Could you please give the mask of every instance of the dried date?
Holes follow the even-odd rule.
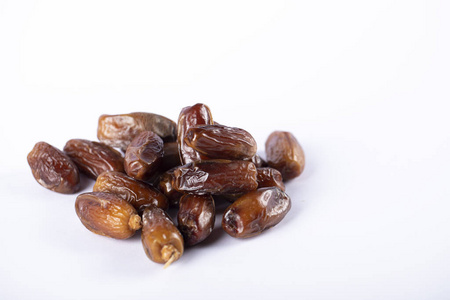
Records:
[[[273,168],[267,167],[263,168],[257,168],[257,176],[258,188],[267,187],[277,187],[281,189],[283,191],[285,191],[285,187],[281,173],[277,170]]]

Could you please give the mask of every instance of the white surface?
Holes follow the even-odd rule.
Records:
[[[4,1],[0,2],[0,60],[1,138],[0,299],[159,299],[201,298],[228,299],[437,299],[450,298],[450,131],[449,111],[450,89],[450,6],[448,1],[167,1]],[[34,181],[25,158],[36,142],[43,140],[61,148],[69,138],[96,139],[97,118],[100,114],[148,111],[162,114],[176,120],[181,108],[198,102],[208,103],[217,122],[246,129],[256,137],[262,153],[265,139],[271,131],[279,129],[292,131],[305,149],[307,165],[304,174],[286,185],[293,202],[292,209],[282,223],[259,236],[248,240],[236,240],[222,233],[220,226],[206,243],[186,251],[183,257],[166,270],[146,258],[138,236],[127,241],[118,241],[94,235],[81,225],[74,211],[75,195],[65,196],[45,190]]]

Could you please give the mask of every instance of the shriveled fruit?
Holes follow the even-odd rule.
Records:
[[[143,180],[149,180],[157,171],[162,161],[164,146],[162,139],[152,131],[143,131],[135,137],[129,145],[125,153],[124,164],[125,170],[128,175],[136,179]]]
[[[187,145],[202,154],[210,158],[243,160],[244,159],[251,159],[256,154],[257,146],[256,142],[250,133],[242,129],[234,127],[230,127],[222,125],[206,125],[188,128],[184,139]]]
[[[174,176],[173,173],[175,169],[170,169],[161,175],[158,184],[158,189],[166,196],[169,201],[169,205],[173,207],[178,207],[178,204],[180,199],[183,195],[184,194],[178,191],[173,188],[173,180]]]
[[[162,209],[155,207],[149,207],[144,210],[142,217],[142,225],[143,223],[141,238],[144,249],[149,259],[157,263],[165,264],[166,267],[180,258],[184,250],[184,242],[181,234],[168,214]]]
[[[267,167],[263,168],[257,168],[257,176],[258,188],[267,187],[277,187],[281,189],[283,191],[285,191],[285,187],[281,173],[277,170],[273,168]]]
[[[214,200],[211,195],[201,195],[187,194],[180,198],[178,216],[177,214],[178,227],[184,238],[185,243],[188,247],[199,243],[206,239],[211,233],[214,227],[215,219],[215,209]]]
[[[141,228],[141,219],[136,210],[132,205],[115,194],[102,192],[91,192],[80,194],[77,198],[75,204],[76,212],[83,225],[89,230],[94,233],[105,236],[118,239],[126,239],[134,235],[136,231]]]
[[[93,141],[82,139],[71,139],[66,144],[63,150],[76,164],[81,172],[94,179],[96,179],[99,174],[106,171],[115,171],[124,172],[124,160],[122,154],[113,148],[105,144]]]
[[[175,189],[181,192],[199,194],[233,194],[251,191],[256,189],[258,184],[256,179],[257,175],[256,167],[252,162],[239,160],[205,160],[184,165],[174,169],[174,175],[172,184]]]
[[[222,228],[230,235],[237,238],[248,238],[259,234],[263,231],[278,224],[285,216],[291,208],[291,201],[288,195],[278,188],[273,187],[259,189],[245,194],[230,205],[224,212],[222,220]]]
[[[99,117],[98,124],[97,136],[100,141],[111,146],[120,148],[124,151],[136,135],[143,131],[151,131],[155,133],[165,141],[172,141],[176,140],[176,123],[173,121],[163,116],[157,114],[142,112],[132,112],[134,113],[111,115],[104,114]]]
[[[143,182],[130,177],[125,174],[120,172],[109,171],[101,174],[98,177],[93,188],[93,192],[106,192],[113,193],[133,205],[138,211],[142,211],[146,207],[152,205],[156,206],[165,210],[167,210],[169,206],[168,200],[159,190],[152,186]]]
[[[168,142],[164,143],[164,148],[162,160],[159,169],[160,172],[164,172],[173,168],[177,166],[181,165],[180,158],[178,150],[178,146],[176,142]]]
[[[284,131],[275,131],[270,134],[266,141],[265,146],[267,162],[269,166],[278,170],[282,175],[284,180],[289,180],[298,176],[303,172],[305,164],[305,156],[302,148],[292,133]]]
[[[80,187],[80,178],[79,171],[73,160],[60,150],[45,142],[37,142],[27,157],[27,160],[33,175],[37,182],[44,187],[50,190],[61,193],[68,194],[74,193],[78,191]]]
[[[194,104],[196,105],[183,108],[179,116],[177,126],[177,140],[181,163],[186,164],[192,162],[197,161],[208,158],[204,155],[203,155],[185,143],[185,137],[188,129],[200,125],[210,125],[214,124],[212,116],[209,107],[201,103]]]

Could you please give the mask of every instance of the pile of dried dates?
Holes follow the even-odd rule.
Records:
[[[290,210],[292,200],[285,192],[284,182],[299,176],[304,168],[305,160],[303,151],[297,140],[290,132],[276,131],[270,134],[265,144],[265,161],[257,153],[256,140],[245,130],[220,124],[214,121],[208,106],[199,103],[182,109],[177,123],[160,115],[140,112],[115,115],[103,115],[99,118],[97,135],[100,142],[81,139],[72,139],[67,142],[62,151],[44,142],[37,143],[27,157],[33,175],[37,182],[46,188],[59,193],[77,193],[80,188],[80,172],[94,179],[93,191],[79,194],[75,202],[76,213],[84,226],[93,233],[118,239],[125,239],[133,236],[140,228],[143,247],[148,257],[153,261],[167,266],[181,257],[185,246],[193,246],[205,240],[213,231],[215,220],[215,201],[225,201],[228,205],[223,214],[222,227],[225,232],[236,238],[246,238],[254,236],[279,223]],[[172,219],[167,212],[170,207],[177,209],[177,223]]]

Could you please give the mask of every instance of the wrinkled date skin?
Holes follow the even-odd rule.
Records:
[[[186,134],[189,128],[194,127],[200,125],[210,125],[214,124],[212,116],[209,107],[203,104],[199,103],[192,106],[183,108],[179,116],[177,126],[177,140],[181,164],[186,164],[191,162],[198,161],[204,159],[209,159],[204,155],[203,155],[186,144],[185,139]]]
[[[178,227],[184,238],[185,244],[188,246],[192,246],[201,242],[207,238],[211,233],[214,227],[215,219],[215,209],[214,200],[211,195],[201,195],[187,194],[180,198],[178,216],[177,214]]]
[[[113,193],[133,205],[138,212],[143,211],[145,207],[152,205],[156,206],[164,210],[168,210],[169,204],[168,199],[157,189],[150,185],[132,178],[121,172],[108,171],[99,175],[93,188],[93,192],[106,192]]]
[[[71,139],[66,144],[63,150],[76,164],[81,172],[94,179],[95,179],[102,173],[109,170],[123,172],[124,170],[124,159],[120,152],[107,145],[98,142],[81,139]]]
[[[149,259],[157,263],[169,265],[180,258],[184,251],[184,241],[181,234],[167,213],[163,210],[156,207],[149,207],[144,210],[142,217],[142,229],[141,238],[144,249]]]
[[[278,224],[285,216],[291,208],[291,201],[288,195],[281,190],[275,187],[269,187],[256,190],[243,195],[228,207],[223,214],[222,222],[222,226],[225,232],[234,237],[239,238],[248,238],[259,234],[265,230]]]
[[[277,170],[273,168],[267,167],[263,168],[257,168],[257,174],[258,188],[267,187],[277,187],[281,189],[283,191],[285,191],[285,187],[281,173]]]
[[[158,185],[158,189],[166,196],[169,201],[169,206],[172,207],[178,207],[179,201],[180,199],[183,195],[183,193],[179,192],[173,188],[173,182],[174,174],[173,176],[174,169],[172,169],[165,172],[165,173],[161,175]]]
[[[126,239],[134,235],[136,231],[141,228],[141,219],[132,205],[115,194],[100,192],[90,192],[81,194],[77,198],[75,204],[76,212],[83,225],[93,233],[117,239]]]
[[[165,172],[177,166],[181,165],[180,158],[178,150],[178,146],[176,142],[166,142],[168,143],[164,143],[164,152],[161,164],[159,168],[160,173],[161,172]]]
[[[257,173],[255,165],[251,162],[247,161],[237,160],[233,161],[229,160],[206,160],[188,164],[175,168],[172,183],[174,188],[180,192],[199,194],[213,194],[217,195],[224,194],[233,194],[251,191],[257,189]]]
[[[256,154],[257,148],[256,142],[250,133],[242,129],[220,125],[206,125],[202,126],[192,127],[187,130],[185,137],[185,143],[198,152],[210,158],[239,160],[250,159]]]
[[[71,158],[60,150],[45,142],[38,142],[27,156],[27,160],[34,177],[39,184],[48,189],[59,193],[68,194],[77,192],[80,188],[80,177],[78,168]]]
[[[251,160],[255,165],[258,168],[268,167],[268,166],[267,162],[263,159],[257,154],[255,154],[251,159]]]
[[[134,112],[128,114],[106,115],[100,115],[98,123],[97,136],[100,141],[111,146],[121,148],[124,152],[130,143],[137,135],[143,131],[151,131],[155,133],[165,141],[176,141],[176,123],[173,121],[163,116],[157,114],[141,112]]]
[[[269,166],[278,170],[282,175],[285,181],[298,177],[303,172],[305,164],[305,156],[302,148],[292,133],[284,131],[275,131],[269,135],[269,136],[265,143],[265,147],[267,162]]]
[[[126,151],[124,161],[125,170],[128,175],[139,180],[149,180],[156,173],[161,163],[164,152],[164,144],[162,140],[158,135],[151,131],[144,131],[135,137],[129,145]]]

